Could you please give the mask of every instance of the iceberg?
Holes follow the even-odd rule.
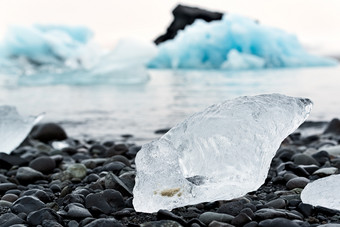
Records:
[[[130,39],[121,40],[112,51],[102,49],[93,43],[92,39],[93,35],[92,31],[85,27],[79,26],[49,25],[35,25],[30,27],[26,27],[14,26],[10,27],[4,39],[0,45],[0,73],[9,77],[9,83],[28,86],[64,84],[75,85],[112,84],[143,84],[149,80],[149,76],[145,64],[156,55],[156,46],[152,43],[146,43]]]
[[[194,114],[173,128],[158,140],[145,144],[137,154],[135,161],[137,173],[135,186],[133,190],[133,204],[136,211],[149,213],[164,209],[170,210],[174,208],[204,202],[220,200],[227,200],[242,196],[248,192],[255,190],[264,183],[272,160],[282,141],[300,125],[308,116],[312,107],[312,102],[308,99],[291,97],[279,94],[266,94],[255,96],[247,96],[225,101],[219,104],[213,105],[201,112]]]
[[[340,210],[340,195],[338,189],[339,191],[340,183],[340,175],[332,175],[327,177],[326,177],[316,180],[311,183],[307,184],[307,185],[303,190],[301,194],[301,199],[303,203],[312,204],[310,205],[316,206],[320,206],[332,209]]]
[[[10,153],[14,149],[25,139],[31,130],[33,126],[41,120],[43,116],[43,114],[35,117],[31,116],[25,117],[20,116],[15,107],[11,106],[4,105],[0,107],[0,140],[1,138],[0,147],[0,152]]]
[[[251,19],[237,15],[228,14],[223,16],[222,20],[208,22],[197,19],[191,26],[186,26],[184,30],[178,32],[178,34],[173,40],[169,40],[160,44],[157,56],[148,63],[149,68],[162,68],[229,69],[252,69],[265,68],[288,67],[323,66],[329,66],[336,65],[337,61],[329,58],[312,55],[305,51],[299,42],[297,37],[282,30],[262,25]]]
[[[60,25],[35,25],[30,27],[13,26],[9,28],[0,47],[0,55],[9,58],[24,58],[32,64],[39,65],[50,63],[58,64],[72,59],[75,61],[81,61],[80,57],[84,50],[86,45],[94,34],[86,27],[76,26],[73,27]]]

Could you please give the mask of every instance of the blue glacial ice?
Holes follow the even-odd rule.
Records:
[[[232,70],[241,69],[254,69],[265,68],[288,67],[325,66],[337,65],[337,61],[329,58],[312,55],[305,51],[295,35],[290,34],[282,30],[262,25],[251,19],[237,15],[233,15],[227,14],[220,21],[206,22],[202,20],[198,20],[190,26],[188,26],[173,39],[160,44],[157,56],[150,61],[148,65],[151,68],[163,68],[228,69]]]
[[[0,44],[0,74],[9,76],[5,83],[24,85],[40,85],[63,84],[81,85],[104,84],[138,84],[148,82],[149,76],[145,65],[156,53],[156,48],[154,44],[128,39],[120,41],[112,51],[103,50],[92,41],[93,34],[87,27],[75,26],[74,27],[59,25],[36,25],[29,27],[22,27],[16,26],[10,27],[2,42]]]

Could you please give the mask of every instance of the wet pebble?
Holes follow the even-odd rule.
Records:
[[[299,188],[303,188],[311,181],[307,178],[303,177],[296,177],[298,178],[294,178],[290,180],[286,183],[286,187],[289,189]]]
[[[205,212],[199,216],[199,220],[203,222],[204,224],[209,225],[211,222],[216,221],[230,223],[234,218],[234,216],[228,214],[212,212]]]
[[[30,166],[33,170],[34,169],[43,173],[49,173],[53,171],[56,166],[56,164],[55,160],[47,156],[41,156],[43,157],[39,157],[33,160],[29,163],[29,168]]]

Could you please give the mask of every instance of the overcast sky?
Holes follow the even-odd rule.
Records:
[[[296,34],[304,43],[322,46],[329,51],[340,50],[340,0],[242,0],[195,0],[189,1],[153,0],[72,0],[0,0],[0,39],[6,30],[7,26],[12,24],[27,25],[35,23],[52,23],[56,24],[85,25],[91,28],[95,33],[97,42],[105,46],[112,46],[119,38],[132,37],[147,40],[152,40],[164,31],[172,19],[171,10],[179,3],[201,7],[222,12],[236,13],[257,19],[263,24],[277,27]]]

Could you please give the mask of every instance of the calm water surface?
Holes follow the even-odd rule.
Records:
[[[33,115],[43,112],[47,113],[44,121],[52,121],[60,123],[64,126],[68,134],[74,137],[92,137],[100,139],[118,138],[123,134],[133,134],[135,140],[145,142],[160,136],[153,133],[157,129],[171,127],[193,113],[201,110],[209,105],[242,95],[252,95],[264,93],[282,93],[287,95],[307,97],[313,100],[314,107],[309,120],[329,120],[335,117],[340,117],[340,67],[331,67],[327,68],[311,68],[240,71],[236,72],[224,71],[181,70],[177,71],[165,70],[150,70],[150,81],[143,85],[116,85],[76,86],[61,85],[47,86],[1,86],[0,91],[0,104],[16,105],[20,113],[24,115]]]

